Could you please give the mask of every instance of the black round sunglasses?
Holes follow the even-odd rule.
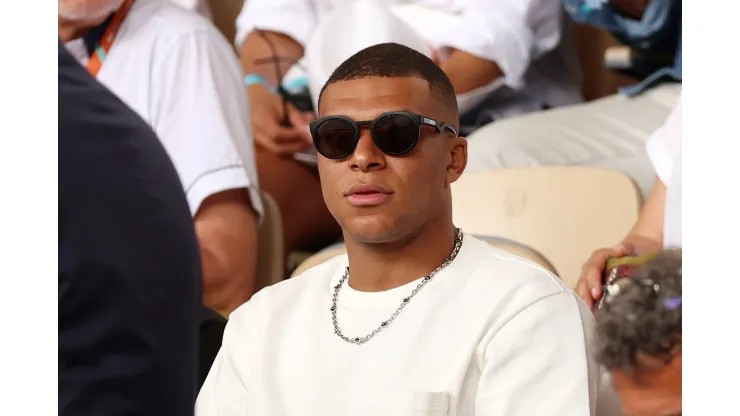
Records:
[[[440,134],[447,128],[456,138],[458,134],[454,127],[444,122],[440,123],[433,119],[413,113],[400,111],[384,113],[374,120],[362,121],[354,121],[348,117],[339,115],[323,117],[310,123],[310,129],[314,145],[319,153],[329,159],[344,159],[353,153],[359,141],[360,135],[360,127],[369,125],[372,139],[375,144],[380,150],[389,155],[398,156],[410,152],[416,145],[421,137],[421,125],[435,127]]]

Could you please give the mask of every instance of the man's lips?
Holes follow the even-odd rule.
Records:
[[[352,206],[376,206],[382,204],[391,198],[393,192],[385,188],[377,185],[359,184],[351,187],[345,195]]]

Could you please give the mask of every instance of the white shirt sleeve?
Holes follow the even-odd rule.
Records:
[[[251,348],[259,342],[254,318],[247,312],[252,307],[252,303],[246,303],[232,313],[225,329],[221,348],[198,395],[195,407],[195,416],[243,416],[248,414],[248,402],[249,398],[248,377],[249,361],[256,358],[256,352]]]
[[[592,357],[591,344],[594,331],[594,319],[587,307],[576,299],[576,295],[571,292],[563,292],[548,296],[537,301],[516,314],[494,334],[485,349],[481,375],[476,402],[476,415],[499,416],[523,416],[540,415],[557,416],[594,415],[601,374],[601,370]]]
[[[674,170],[676,162],[680,156],[682,151],[682,100],[680,96],[676,105],[663,126],[653,133],[646,145],[646,149],[657,175],[664,184],[668,185]]]
[[[263,30],[278,32],[287,35],[305,47],[316,25],[315,7],[310,0],[247,0],[236,21],[237,32],[235,42],[237,48],[241,45],[249,34],[256,28]]]
[[[213,17],[208,3],[204,0],[169,0],[174,3],[179,5],[187,10],[194,11],[202,15],[210,20]]]
[[[454,48],[497,63],[504,74],[504,83],[512,88],[520,88],[530,63],[547,52],[556,48],[560,41],[562,20],[560,0],[465,0],[459,26],[444,31],[448,39],[440,39],[439,44],[443,57],[447,48]]]
[[[209,196],[231,189],[248,188],[253,206],[258,213],[263,212],[258,190],[251,129],[248,121],[249,111],[246,93],[241,81],[242,72],[238,62],[228,43],[213,28],[189,34],[174,41],[153,68],[160,83],[152,88],[152,125],[170,156],[180,176],[193,216],[197,212],[202,202]]]

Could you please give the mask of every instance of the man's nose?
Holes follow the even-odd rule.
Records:
[[[364,127],[360,129],[360,135],[358,143],[349,161],[351,168],[360,170],[364,172],[377,169],[383,169],[385,166],[385,155],[377,146],[373,140],[369,129]]]

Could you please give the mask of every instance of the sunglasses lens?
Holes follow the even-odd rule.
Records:
[[[314,140],[314,142],[318,152],[327,158],[332,159],[340,159],[345,157],[353,152],[356,144],[354,138],[355,132],[353,124],[346,120],[338,118],[331,118],[321,123],[316,130]]]
[[[409,152],[417,143],[419,136],[419,126],[410,118],[401,114],[391,114],[382,117],[375,122],[373,133],[373,137],[376,144],[383,152],[393,155],[400,155]]]

